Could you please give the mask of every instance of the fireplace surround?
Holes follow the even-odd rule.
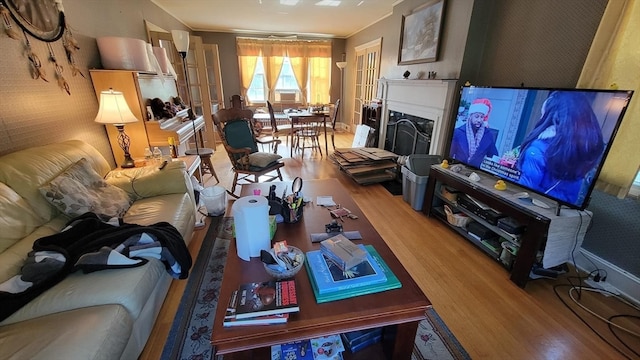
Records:
[[[386,79],[379,79],[378,88],[378,97],[381,101],[381,117],[378,138],[378,146],[401,155],[409,155],[414,153],[443,155],[445,149],[452,111],[454,96],[458,87],[456,79],[444,80],[428,80]],[[415,135],[411,135],[414,127],[416,131]]]

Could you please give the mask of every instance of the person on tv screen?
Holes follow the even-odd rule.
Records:
[[[451,157],[473,166],[479,168],[484,158],[499,155],[495,144],[498,133],[496,129],[490,129],[488,121],[492,106],[490,100],[481,98],[473,101],[469,107],[467,120],[465,123],[454,130],[450,152]]]
[[[570,203],[575,203],[581,199],[584,179],[591,173],[603,154],[604,144],[602,133],[597,119],[587,98],[582,93],[565,91],[557,91],[551,93],[542,106],[541,117],[535,127],[525,138],[520,147],[520,156],[515,166],[522,172],[518,183]]]

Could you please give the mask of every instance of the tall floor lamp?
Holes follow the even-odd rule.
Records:
[[[118,143],[124,153],[124,160],[121,165],[122,168],[134,168],[134,161],[131,157],[129,152],[130,142],[130,138],[124,131],[124,124],[136,122],[139,120],[133,114],[127,104],[122,92],[110,89],[100,93],[99,110],[94,122],[105,124],[112,124],[118,129]]]
[[[189,47],[189,32],[181,30],[171,30],[172,38],[175,46],[182,59],[182,61],[184,72],[186,88],[188,99],[190,111],[190,119],[192,123],[194,134],[194,140],[196,149],[196,155],[200,155],[198,143],[197,136],[195,121],[195,117],[192,116],[193,112],[192,99],[191,97],[186,58]]]
[[[347,63],[346,61],[339,61],[341,62],[336,62],[336,66],[340,69],[341,76],[340,93],[340,98],[342,103],[344,103],[343,96],[343,90],[344,82],[343,75],[344,77],[343,71],[345,67],[346,69]],[[342,106],[338,109],[339,113],[335,116],[341,115],[342,109],[340,109],[344,106]],[[342,120],[341,116],[340,116],[340,120]]]

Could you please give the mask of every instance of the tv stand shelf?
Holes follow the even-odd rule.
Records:
[[[519,200],[516,194],[526,190],[513,184],[507,185],[507,190],[499,191],[494,188],[497,178],[478,170],[465,169],[458,173],[443,168],[439,165],[432,165],[426,187],[423,212],[428,216],[432,215],[442,220],[458,233],[496,260],[503,264],[508,263],[507,268],[510,272],[510,279],[519,286],[524,288],[534,264],[542,253],[541,266],[546,269],[565,264],[571,260],[573,253],[579,249],[589,226],[592,214],[588,211],[565,208],[560,209],[544,208]],[[486,240],[480,240],[468,233],[467,229],[453,226],[447,222],[446,217],[440,209],[445,204],[464,213],[492,232],[512,243],[518,245],[519,249],[513,260],[506,262],[496,257],[498,251],[503,250]],[[439,193],[442,186],[448,186],[471,197],[506,216],[511,217],[524,227],[524,233],[515,236],[493,225],[480,216],[456,202],[450,201]],[[474,170],[481,178],[478,182],[471,181],[467,176]],[[530,194],[534,199],[549,204],[551,200],[535,194]]]

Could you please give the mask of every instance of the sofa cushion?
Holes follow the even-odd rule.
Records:
[[[40,191],[45,198],[62,212],[71,217],[76,217],[88,212],[93,212],[107,219],[115,217],[122,217],[133,201],[125,191],[104,181],[101,176],[93,170],[87,160],[83,158],[71,166],[48,183],[40,187]]]
[[[0,182],[0,214],[3,214],[0,218],[0,229],[3,229],[0,233],[0,253],[18,241],[31,233],[44,222],[24,199],[12,189],[5,184]]]
[[[123,307],[118,305],[106,305],[78,309],[37,318],[18,323],[0,327],[0,358],[5,359],[80,359],[84,360],[119,359],[124,351],[133,327],[133,321]]]
[[[183,193],[181,194],[170,194],[141,199],[134,202],[125,215],[123,219],[125,223],[130,223],[142,225],[151,225],[160,222],[167,222],[174,225],[188,245],[194,228],[195,220],[195,212],[189,209],[194,209],[193,202],[188,194]]]
[[[278,161],[283,156],[276,154],[261,152],[254,152],[249,155],[249,162],[250,166],[259,168],[263,168],[268,166]]]
[[[34,230],[34,231],[0,253],[0,284],[21,273],[21,269],[26,259],[28,254],[32,249],[34,241],[40,238],[59,232],[69,220],[64,214],[59,216]]]
[[[86,274],[77,271],[69,275],[63,280],[51,288],[47,290],[2,321],[0,325],[4,325],[83,307],[95,306],[109,304],[119,304],[126,308],[132,319],[137,319],[148,298],[161,281],[172,278],[167,272],[163,263],[159,259],[149,258],[148,263],[140,267],[120,269],[109,269]]]
[[[110,168],[109,164],[100,153],[94,147],[87,143],[79,140],[70,140],[59,143],[30,148],[5,155],[0,158],[0,181],[6,184],[27,201],[30,206],[35,210],[45,223],[54,218],[61,213],[53,206],[40,194],[39,187],[47,183],[67,168],[82,158],[87,159],[95,171],[102,176],[106,175]]]

